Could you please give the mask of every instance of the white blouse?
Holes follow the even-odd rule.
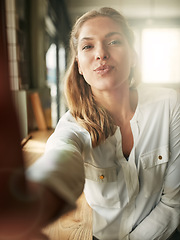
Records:
[[[137,88],[138,92],[138,103],[136,111],[130,122],[134,140],[134,145],[129,157],[128,162],[124,157],[122,151],[121,133],[118,127],[114,135],[110,137],[103,143],[96,148],[92,148],[91,139],[89,133],[77,123],[69,111],[61,118],[54,132],[48,140],[45,153],[36,163],[27,170],[27,175],[28,179],[39,182],[49,187],[66,200],[69,206],[74,206],[76,200],[83,190],[87,201],[93,210],[93,235],[102,240],[164,240],[168,238],[177,227],[180,221],[180,96],[175,90],[164,88],[152,88],[141,85]]]

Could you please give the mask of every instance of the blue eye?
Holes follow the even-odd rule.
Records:
[[[81,49],[83,50],[87,50],[93,47],[90,45],[86,45]]]
[[[109,45],[117,45],[121,44],[121,41],[119,40],[114,40],[110,42]]]

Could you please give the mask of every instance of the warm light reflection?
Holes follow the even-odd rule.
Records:
[[[160,28],[162,29],[145,29],[142,34],[142,81],[148,83],[180,83],[180,29],[166,29]]]
[[[38,141],[33,139],[33,140],[28,141],[28,145],[26,145],[24,146],[23,151],[27,152],[38,153],[44,153],[46,142]]]
[[[38,159],[42,156],[45,150],[45,148],[46,142],[42,141],[35,140],[33,137],[32,140],[31,138],[23,148],[23,155],[25,162],[24,160],[25,164],[25,167],[29,167],[31,165]]]

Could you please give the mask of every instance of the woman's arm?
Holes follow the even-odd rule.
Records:
[[[0,1],[1,22],[0,31],[0,194],[1,192],[0,201],[0,239],[16,239],[21,240],[28,239],[29,236],[36,234],[36,232],[40,231],[41,227],[49,223],[57,213],[62,212],[67,203],[63,199],[48,188],[40,184],[27,181],[25,176],[24,165],[20,144],[20,138],[19,127],[11,94],[9,76],[8,65],[7,42],[6,37],[4,1]]]

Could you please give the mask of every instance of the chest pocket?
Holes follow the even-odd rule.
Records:
[[[118,171],[116,166],[108,168],[98,168],[88,163],[84,163],[85,171],[85,175],[86,181],[84,191],[87,200],[90,206],[99,206],[106,207],[119,208],[120,206],[119,192],[118,181],[118,175],[117,171]]]
[[[155,150],[153,152],[145,154],[140,157],[141,159],[141,165],[142,169],[140,171],[140,183],[142,188],[144,189],[145,197],[149,197],[153,194],[161,191],[163,184],[165,174],[169,157],[169,151],[167,147],[163,147]]]

